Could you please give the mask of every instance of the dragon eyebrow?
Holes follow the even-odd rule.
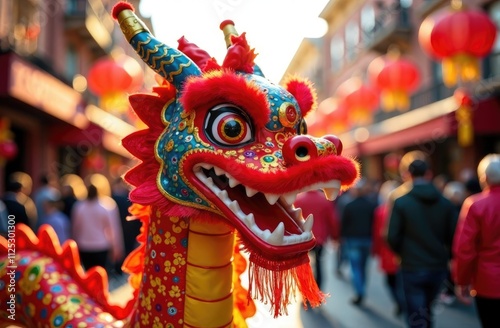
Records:
[[[230,103],[242,108],[250,117],[254,123],[257,129],[263,128],[269,119],[270,111],[269,103],[265,94],[256,83],[248,80],[243,76],[228,70],[212,71],[206,73],[200,77],[192,77],[187,81],[180,99],[185,111],[197,111],[210,108],[223,103]]]

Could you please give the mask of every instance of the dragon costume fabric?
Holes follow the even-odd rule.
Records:
[[[130,95],[130,103],[147,128],[130,135],[123,140],[123,146],[141,162],[124,176],[126,181],[134,187],[130,194],[133,216],[143,222],[138,248],[125,260],[124,268],[130,275],[130,284],[135,288],[134,297],[123,307],[109,302],[106,271],[98,266],[85,272],[80,264],[76,243],[70,240],[61,246],[50,226],[42,226],[37,237],[27,226],[16,225],[0,243],[0,327],[14,324],[33,327],[246,327],[245,319],[255,314],[254,298],[269,304],[274,317],[287,313],[286,308],[300,291],[304,305],[319,306],[326,297],[316,286],[307,253],[316,244],[312,233],[313,217],[303,218],[300,209],[293,206],[297,193],[313,189],[323,189],[328,199],[334,199],[340,190],[348,188],[358,177],[358,165],[354,160],[342,156],[342,142],[333,135],[317,138],[307,135],[304,116],[316,108],[316,96],[310,82],[293,76],[282,87],[268,81],[254,62],[255,52],[248,45],[244,34],[238,35],[231,20],[220,24],[226,40],[227,54],[221,65],[205,51],[181,37],[177,50],[156,40],[135,14],[130,3],[120,2],[113,9],[113,14],[128,41],[144,61],[163,78],[151,94]],[[248,290],[243,289],[240,275],[248,270]]]

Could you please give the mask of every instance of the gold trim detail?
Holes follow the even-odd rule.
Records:
[[[127,9],[122,11],[118,15],[118,21],[123,34],[129,42],[133,37],[139,33],[144,31],[150,33],[149,29],[147,27],[144,22],[143,22],[137,17],[133,11]]]

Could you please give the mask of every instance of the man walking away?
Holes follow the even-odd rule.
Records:
[[[432,320],[431,306],[438,293],[447,274],[447,269],[451,255],[451,247],[457,219],[456,210],[450,201],[443,197],[430,180],[431,176],[428,163],[420,158],[412,162],[408,167],[411,183],[409,192],[395,200],[390,216],[387,237],[388,244],[401,259],[401,267],[400,276],[403,288],[406,320],[409,327],[432,328]]]

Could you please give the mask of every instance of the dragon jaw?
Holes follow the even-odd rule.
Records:
[[[257,190],[246,183],[238,181],[227,171],[213,164],[199,162],[192,166],[192,175],[185,175],[190,177],[191,183],[206,196],[207,200],[215,206],[225,220],[239,232],[247,247],[251,245],[252,250],[258,250],[262,256],[268,259],[281,259],[290,258],[309,251],[315,244],[315,240],[311,230],[314,219],[311,215],[304,219],[300,208],[294,208],[293,203],[299,193],[314,189],[323,189],[328,198],[332,200],[337,196],[341,186],[340,180],[334,179],[324,182],[320,182],[304,186],[299,189],[281,193],[263,192]]]

